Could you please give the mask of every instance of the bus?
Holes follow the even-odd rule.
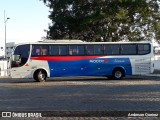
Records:
[[[11,59],[11,78],[34,78],[38,82],[42,82],[46,81],[46,78],[53,77],[81,76],[105,76],[110,79],[114,79],[118,80],[121,79],[127,75],[141,75],[145,74],[152,73],[154,69],[154,56],[152,43],[148,42],[86,42],[79,40],[48,40],[44,41],[41,41],[33,43],[29,43],[21,44],[16,46]]]

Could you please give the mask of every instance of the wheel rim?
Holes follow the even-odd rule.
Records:
[[[117,78],[121,78],[122,77],[122,73],[120,71],[116,71],[115,74],[116,79]]]
[[[45,74],[41,72],[39,73],[39,77],[43,80],[45,80]]]

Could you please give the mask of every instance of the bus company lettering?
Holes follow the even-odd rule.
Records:
[[[107,59],[105,59],[105,63],[108,63],[110,61]]]
[[[116,59],[115,58],[114,62],[119,63],[124,63],[125,61],[126,60]]]
[[[89,60],[90,63],[104,63],[104,60]]]

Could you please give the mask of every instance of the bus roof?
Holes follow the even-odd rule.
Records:
[[[153,43],[149,41],[145,41],[131,42],[125,42],[121,41],[117,42],[88,42],[80,40],[66,40],[62,39],[60,40],[48,40],[33,42],[31,42],[18,44],[16,45],[30,44],[125,44],[132,43],[130,44],[139,43]]]

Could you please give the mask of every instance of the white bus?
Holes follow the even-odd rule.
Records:
[[[55,77],[78,76],[105,76],[111,79],[121,79],[127,75],[141,75],[153,72],[154,68],[154,58],[153,47],[150,42],[85,42],[78,40],[49,40],[47,41],[39,42],[23,44],[17,46],[14,51],[11,62],[11,78],[33,78],[37,81],[41,82],[46,80],[46,78],[51,77]]]

